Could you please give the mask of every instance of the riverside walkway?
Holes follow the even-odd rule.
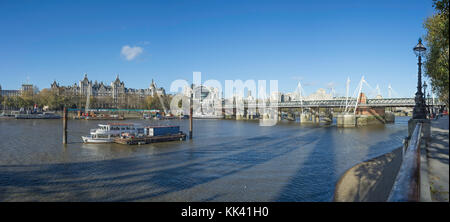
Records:
[[[430,186],[431,196],[432,201],[443,202],[449,202],[449,119],[448,115],[443,117],[436,120],[432,120],[431,125],[431,140],[429,145],[427,149],[428,169],[428,174]]]

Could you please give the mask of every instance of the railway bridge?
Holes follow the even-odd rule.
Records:
[[[223,101],[222,106],[225,118],[248,119],[262,118],[263,119],[276,119],[280,120],[283,118],[293,120],[299,118],[301,123],[318,123],[322,121],[327,122],[331,122],[333,117],[337,119],[338,125],[345,127],[358,125],[358,123],[364,125],[366,121],[379,122],[393,122],[395,117],[391,111],[396,108],[411,108],[415,106],[415,98],[390,98],[368,99],[363,95],[357,98],[344,98],[325,100],[302,100],[298,101],[264,102],[252,100],[242,100],[239,105],[235,102]],[[427,104],[437,107],[444,106],[444,103],[431,99],[427,99]]]

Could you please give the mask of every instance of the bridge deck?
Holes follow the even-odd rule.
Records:
[[[309,100],[301,101],[293,101],[265,103],[266,107],[289,108],[332,108],[345,107],[347,103],[350,106],[354,106],[356,102],[356,99],[342,100],[344,99],[336,99],[332,100],[317,100],[307,101]],[[390,99],[367,99],[365,104],[358,104],[358,107],[415,107],[415,98],[392,98]],[[249,104],[245,102],[245,107],[256,108],[261,106],[261,104],[256,104],[256,102]],[[432,104],[436,106],[444,105],[443,103],[435,101],[434,104],[431,99],[427,99],[427,104]],[[233,106],[227,104],[223,106],[226,108],[232,108]]]

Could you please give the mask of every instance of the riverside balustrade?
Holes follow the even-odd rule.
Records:
[[[418,202],[420,199],[420,147],[421,141],[422,123],[417,123],[411,136],[411,138],[407,146],[406,150],[404,150],[403,154],[401,167],[398,173],[388,199],[389,202]]]

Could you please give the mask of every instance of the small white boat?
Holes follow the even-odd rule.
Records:
[[[90,134],[89,136],[82,136],[82,139],[84,143],[110,143],[114,142],[114,139],[118,137],[124,133],[134,134],[141,133],[140,131],[143,131],[142,127],[138,127],[137,125],[133,124],[113,123],[109,123],[111,124],[98,124],[99,128],[95,129],[91,129]]]

